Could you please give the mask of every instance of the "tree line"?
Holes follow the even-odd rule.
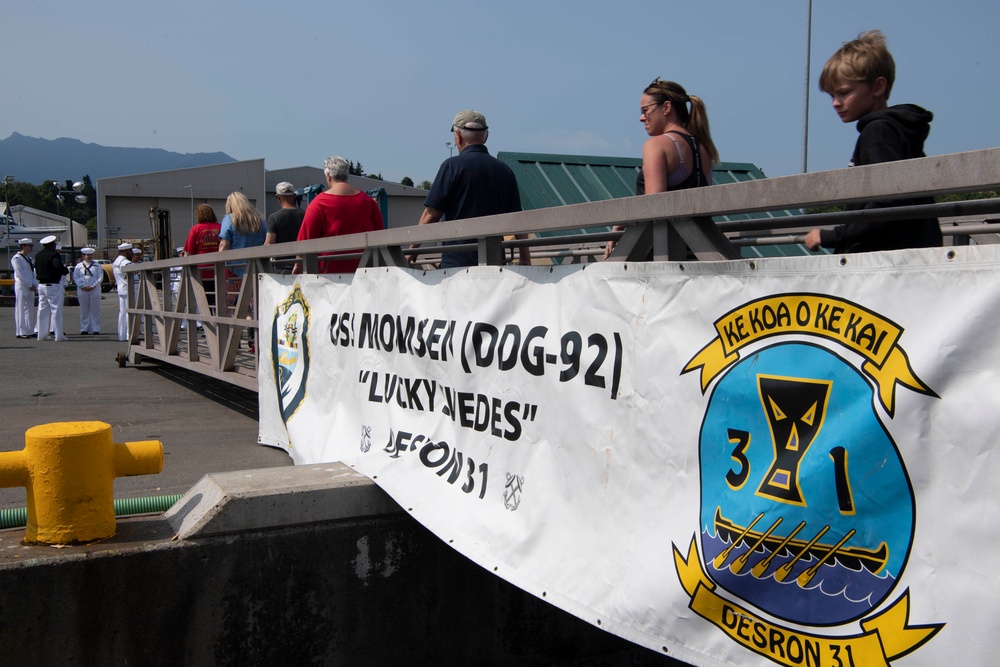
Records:
[[[362,176],[376,180],[384,180],[381,173],[365,173],[363,165],[359,162],[349,161],[349,173],[352,175]],[[411,187],[417,187],[422,189],[429,190],[432,184],[430,180],[425,180],[420,183],[415,185],[413,180],[408,176],[404,176],[400,182],[401,185]]]

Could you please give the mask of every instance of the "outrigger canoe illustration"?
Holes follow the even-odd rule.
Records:
[[[729,566],[733,574],[738,574],[748,565],[752,554],[767,552],[765,556],[752,566],[752,574],[757,578],[761,578],[771,570],[771,563],[778,556],[791,556],[791,559],[778,566],[773,572],[777,581],[784,581],[798,562],[803,560],[811,565],[796,577],[800,586],[808,585],[824,563],[837,563],[846,568],[857,571],[864,569],[875,575],[884,568],[888,559],[888,546],[884,541],[875,549],[845,546],[857,531],[852,529],[833,544],[818,541],[829,531],[830,526],[825,525],[808,540],[798,538],[798,534],[807,526],[802,521],[785,536],[775,534],[783,520],[780,517],[762,532],[753,529],[764,516],[764,512],[760,514],[745,528],[722,516],[721,509],[717,507],[714,522],[716,534],[722,539],[730,542],[730,546],[715,557],[713,564],[716,569],[721,569],[729,559],[735,548],[741,544],[747,544],[748,550],[733,560]]]

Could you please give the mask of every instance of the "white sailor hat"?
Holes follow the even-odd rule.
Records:
[[[18,240],[18,244],[21,245],[32,245],[35,243],[34,242],[31,238],[25,237]]]
[[[131,243],[125,242],[118,245],[118,250],[131,250],[133,247]]]
[[[94,248],[90,247],[85,247],[80,250],[81,254],[94,254],[95,250]]]
[[[41,245],[46,245],[57,242],[57,237],[54,235],[50,235],[41,239],[40,242]]]

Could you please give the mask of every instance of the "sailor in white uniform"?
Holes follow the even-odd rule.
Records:
[[[15,284],[15,310],[14,317],[16,338],[25,339],[34,337],[34,327],[31,321],[31,314],[34,309],[34,301],[37,288],[37,282],[34,272],[34,264],[31,254],[33,250],[33,241],[29,238],[21,238],[18,242],[21,249],[10,258]]]
[[[119,342],[128,340],[128,277],[123,270],[132,263],[131,259],[133,246],[126,242],[118,245],[119,256],[112,262],[119,302],[118,335]]]
[[[100,315],[101,285],[104,275],[103,268],[93,261],[94,248],[90,247],[81,248],[82,260],[74,267],[73,280],[76,285],[81,317],[80,334],[100,334]]]

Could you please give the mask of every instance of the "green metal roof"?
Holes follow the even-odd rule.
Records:
[[[641,167],[641,158],[567,155],[532,153],[498,152],[497,158],[512,168],[517,180],[523,209],[527,210],[598,201],[634,195],[636,178]],[[763,172],[752,163],[722,162],[713,168],[713,184],[725,184],[766,178]],[[784,256],[809,254],[801,245],[741,247],[741,254],[747,258],[766,256]],[[716,221],[736,221],[757,218],[789,216],[791,211],[775,211],[714,217]],[[571,230],[552,234],[566,235],[578,233],[584,230]]]

